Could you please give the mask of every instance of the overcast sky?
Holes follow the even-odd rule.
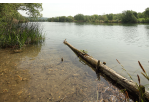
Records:
[[[42,2],[43,4],[43,12],[42,10],[43,17],[48,17],[65,16],[73,16],[79,13],[86,15],[91,15],[96,14],[100,15],[112,13],[122,13],[122,11],[127,10],[132,10],[138,12],[143,12],[148,6],[149,8],[149,0],[26,0],[23,2],[35,2],[37,3]],[[25,14],[21,12],[23,15]]]

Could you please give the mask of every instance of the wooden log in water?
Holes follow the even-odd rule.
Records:
[[[95,68],[100,71],[101,71],[108,76],[114,81],[116,81],[117,84],[119,84],[125,89],[131,93],[132,93],[138,96],[139,99],[140,93],[139,88],[135,82],[131,80],[129,80],[119,74],[115,71],[110,68],[102,63],[101,61],[94,58],[85,53],[80,51],[71,45],[65,40],[64,39],[64,44],[68,45],[71,49],[81,57]],[[144,97],[146,101],[149,101],[149,92],[145,90]]]

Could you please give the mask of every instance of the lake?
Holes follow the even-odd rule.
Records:
[[[119,24],[108,24],[110,25],[104,24],[99,24],[79,23],[50,23],[46,22],[48,23],[43,23],[46,34],[50,42],[50,39],[56,41],[58,47],[58,44],[60,48],[57,48],[63,50],[62,48],[63,44],[62,43],[65,38],[71,45],[72,45],[78,49],[83,50],[87,50],[88,54],[97,59],[103,61],[101,62],[105,61],[110,68],[112,68],[119,73],[124,76],[129,78],[130,79],[127,74],[127,73],[122,70],[120,65],[119,65],[116,60],[117,58],[127,71],[134,79],[136,83],[137,81],[137,74],[140,74],[142,71],[138,64],[138,59],[148,73],[149,63],[148,55],[149,53],[148,47],[149,49],[149,25],[137,24],[123,24],[125,25]],[[143,84],[147,84],[147,81],[145,81],[144,77],[140,75],[142,81],[140,82]],[[74,54],[72,53],[73,54],[69,56],[73,56]]]
[[[71,23],[63,22],[65,23],[53,22],[40,22],[42,30],[45,34],[45,41],[42,43],[27,45],[22,53],[11,54],[9,49],[0,49],[0,70],[0,85],[3,87],[0,87],[0,101],[50,101],[64,101],[68,102],[81,101],[125,101],[125,95],[116,87],[102,77],[99,79],[94,70],[87,65],[84,64],[74,53],[70,48],[63,43],[64,39],[73,46],[78,49],[87,51],[88,54],[102,62],[106,62],[106,65],[114,70],[123,76],[130,80],[130,78],[127,73],[128,72],[132,77],[134,81],[138,83],[137,74],[139,74],[141,80],[141,84],[145,86],[148,91],[149,89],[149,85],[145,85],[149,83],[141,74],[142,70],[138,64],[138,60],[139,60],[148,74],[149,70],[149,61],[148,57],[149,51],[149,24],[102,24],[80,23]],[[121,65],[116,61],[117,58],[127,71],[123,70]],[[61,58],[65,59],[61,62]],[[133,101],[130,98],[129,101]]]

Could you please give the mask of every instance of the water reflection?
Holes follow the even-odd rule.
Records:
[[[138,25],[138,24],[126,23],[125,24],[121,24],[122,26],[131,27],[137,27]]]

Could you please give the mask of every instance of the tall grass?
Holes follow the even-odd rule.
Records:
[[[140,77],[137,73],[137,75],[139,84],[136,83],[137,88],[138,86],[139,94],[139,100],[140,102],[144,102],[145,100],[145,92],[144,94],[145,90],[145,88],[142,84],[141,86]],[[139,60],[138,63],[143,72],[141,72],[142,75],[148,80],[149,80],[149,76],[146,72],[144,68],[140,62]],[[116,59],[117,62],[121,65],[123,70],[125,70],[131,79],[132,79],[131,75],[126,71],[121,63]]]
[[[18,46],[16,47],[21,48],[23,45],[29,43],[27,44],[32,43],[42,41],[44,40],[44,36],[42,32],[42,28],[41,30],[39,23],[32,23],[28,22],[30,23],[23,23],[13,24],[3,23],[4,25],[2,26],[1,24],[0,29],[0,47],[14,47]]]
[[[141,68],[143,72],[140,73],[143,75],[146,79],[149,80],[149,75],[146,73],[145,69],[143,67],[141,64],[139,60],[138,63]],[[144,73],[143,73],[144,72]]]

